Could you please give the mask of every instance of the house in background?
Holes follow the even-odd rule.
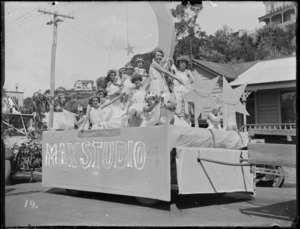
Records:
[[[74,85],[74,90],[77,91],[92,91],[94,88],[94,81],[90,80],[77,80]]]
[[[238,76],[235,80],[230,83],[233,88],[243,84],[247,84],[246,90],[250,94],[246,100],[246,108],[251,115],[251,116],[247,118],[247,124],[284,124],[288,125],[292,124],[295,125],[296,121],[296,56],[281,58],[263,61],[259,61],[249,69]],[[243,124],[240,118],[238,125],[241,126]]]
[[[264,61],[257,61],[235,64],[222,64],[200,60],[193,60],[195,71],[199,74],[196,74],[204,80],[208,80],[218,76],[223,76],[225,77],[232,87],[237,87],[245,83],[248,83],[244,93],[246,109],[250,115],[250,116],[245,117],[238,112],[234,118],[239,129],[245,124],[264,124],[269,123],[280,124],[291,123],[295,124],[296,120],[295,109],[296,99],[296,56],[288,57]],[[213,96],[218,96],[222,93],[223,83],[222,77],[220,78],[213,91]],[[209,112],[211,111],[212,107],[205,107],[200,119],[206,119]]]
[[[265,7],[265,14],[264,16],[257,18],[259,19],[259,23],[264,22],[267,24],[265,25],[274,24],[284,28],[286,25],[291,24],[296,22],[296,18],[297,10],[295,3],[291,1],[264,1]]]

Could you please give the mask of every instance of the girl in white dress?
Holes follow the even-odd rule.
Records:
[[[177,60],[177,69],[175,70],[176,74],[176,76],[182,80],[184,84],[180,84],[176,81],[174,81],[174,85],[175,87],[174,89],[177,102],[177,106],[175,111],[178,116],[183,118],[190,123],[190,119],[189,115],[194,113],[193,109],[191,104],[189,104],[183,100],[182,96],[187,93],[191,90],[191,85],[195,80],[193,75],[191,71],[187,69],[188,61],[189,63],[189,58],[186,56],[180,56]]]
[[[125,66],[125,73],[122,74],[122,85],[123,83],[122,93],[126,92],[126,96],[122,97],[121,98],[121,105],[125,110],[126,106],[128,109],[129,98],[129,94],[134,90],[135,86],[132,82],[132,76],[134,72],[134,68],[130,63]]]
[[[151,65],[150,64],[149,73],[150,83],[149,88],[149,92],[150,92],[158,96],[164,94],[168,95],[169,91],[165,78],[166,74],[167,75],[172,78],[177,80],[182,83],[180,79],[175,75],[161,66],[161,62],[164,55],[162,50],[158,48],[154,51],[154,58]],[[163,76],[162,72],[163,73],[165,74]]]
[[[160,118],[160,109],[161,97],[159,97],[155,95],[152,93],[148,93],[146,96],[145,101],[146,99],[145,107],[144,105],[143,110],[142,117],[143,119],[140,125],[140,127],[150,126],[154,126],[158,124],[159,124]]]
[[[138,122],[134,122],[134,120],[137,121],[141,119],[141,115],[143,111],[143,107],[145,106],[145,98],[147,93],[145,87],[144,80],[143,82],[142,76],[137,73],[135,73],[132,78],[132,83],[135,84],[135,88],[132,94],[131,98],[128,113],[129,111],[129,120],[128,125],[131,126],[139,126],[139,124]]]
[[[117,101],[119,98],[120,100],[121,95],[118,96],[112,100],[102,105],[100,103],[100,98],[96,96],[92,97],[90,100],[90,104],[89,106],[88,104],[86,117],[82,125],[84,127],[88,119],[90,119],[93,125],[91,129],[93,130],[98,129],[108,129],[107,121],[105,119],[105,114],[103,110],[106,107]],[[82,131],[84,131],[83,130],[82,126],[79,130]]]
[[[86,112],[87,108],[82,108],[84,107],[80,106],[78,108],[78,120],[79,121],[75,120],[75,124],[77,128],[83,127],[81,128],[87,130],[89,129],[89,122],[87,122],[85,126],[82,126],[83,123],[86,117]]]
[[[135,72],[141,75],[143,80],[144,81],[148,76],[148,75],[146,71],[143,66],[144,66],[144,60],[140,57],[138,57],[135,62],[136,63],[136,67],[134,68]]]
[[[107,84],[106,89],[108,95],[108,99],[112,99],[120,94],[122,85],[121,83],[121,79],[117,76],[117,71],[112,69],[113,70],[109,70],[108,75],[107,73],[106,80],[105,78]]]

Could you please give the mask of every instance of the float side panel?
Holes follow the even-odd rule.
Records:
[[[170,201],[170,153],[168,152],[167,135],[167,127],[161,126],[162,127],[134,128],[115,129],[107,130],[87,131],[81,134],[77,131],[49,131],[43,133],[43,171],[42,186],[88,191],[108,193],[151,198],[167,201]]]

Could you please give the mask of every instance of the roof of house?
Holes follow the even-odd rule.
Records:
[[[223,64],[207,61],[194,59],[194,62],[199,65],[212,71],[217,75],[219,75],[223,76],[228,79],[233,80],[237,78],[237,76],[241,74],[251,67],[257,63],[257,61],[249,62],[234,64]]]
[[[239,75],[235,80],[230,83],[231,86],[235,86],[245,84],[251,85],[252,84],[271,83],[275,82],[290,81],[296,81],[296,56],[291,56],[293,57],[288,57],[276,59],[257,62],[253,67]]]
[[[94,83],[94,81],[92,80],[78,80],[74,83],[78,82],[87,83]]]

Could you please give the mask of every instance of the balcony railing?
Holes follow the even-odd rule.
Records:
[[[242,126],[239,130],[239,131],[248,132],[250,136],[251,135],[256,135],[254,134],[261,135],[277,135],[292,136],[296,136],[296,124],[294,123],[283,123],[277,124],[271,123],[273,124],[247,124]]]

